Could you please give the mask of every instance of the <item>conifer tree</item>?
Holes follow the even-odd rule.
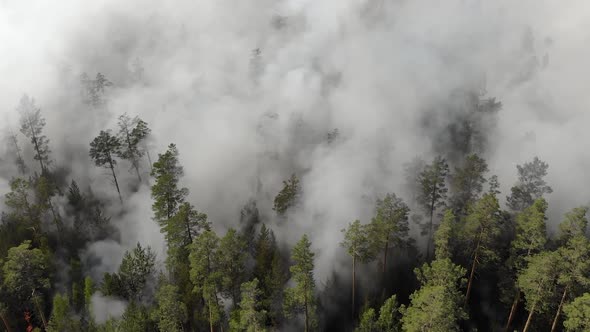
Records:
[[[450,200],[455,214],[461,217],[466,215],[470,207],[479,197],[483,190],[483,184],[487,181],[484,176],[488,169],[487,162],[476,154],[471,154],[466,157],[462,166],[455,169],[455,171],[451,176],[451,186],[453,194]]]
[[[188,194],[188,189],[184,188],[179,188],[179,178],[184,175],[182,166],[180,166],[178,158],[178,151],[175,144],[170,144],[167,151],[163,154],[159,154],[159,160],[154,163],[151,175],[155,178],[155,182],[151,189],[151,193],[154,200],[152,207],[155,216],[155,220],[159,223],[161,227],[164,227],[167,221],[177,213],[180,206]]]
[[[454,230],[455,216],[451,209],[447,209],[439,226],[434,236],[435,254],[435,259],[443,259],[445,258],[452,259],[452,255],[451,240],[453,238]]]
[[[118,125],[119,129],[117,136],[122,145],[119,153],[119,157],[130,162],[137,175],[139,182],[143,181],[142,180],[139,169],[140,167],[140,162],[145,153],[144,149],[142,145],[144,139],[149,135],[150,131],[145,122],[138,117],[131,118],[125,113],[119,117]]]
[[[260,289],[258,287],[258,279],[255,278],[251,281],[242,283],[241,288],[241,299],[236,310],[234,310],[234,316],[230,324],[230,331],[234,332],[265,332],[264,324],[266,320],[266,311],[261,306],[259,300],[261,293]]]
[[[542,252],[529,258],[529,262],[526,268],[519,274],[517,282],[518,286],[524,294],[526,302],[526,308],[529,313],[523,331],[525,332],[529,330],[534,313],[539,313],[547,310],[550,302],[550,298],[554,295],[555,286],[559,271],[559,256],[557,252]]]
[[[10,130],[9,134],[9,138],[13,146],[13,150],[16,156],[15,161],[16,164],[20,174],[24,176],[27,172],[27,167],[22,156],[22,152],[20,147],[19,146],[17,136]]]
[[[532,204],[536,199],[540,198],[545,194],[549,194],[553,192],[552,188],[548,186],[544,178],[547,174],[548,164],[535,157],[532,162],[528,162],[523,165],[517,165],[518,177],[518,182],[511,189],[511,195],[507,199],[507,205],[514,211],[521,211]]]
[[[221,276],[219,265],[219,255],[218,251],[219,245],[219,239],[213,231],[207,230],[196,237],[192,246],[190,256],[190,277],[194,286],[193,292],[203,298],[205,305],[204,314],[209,322],[211,332],[214,332],[214,326],[218,324],[222,317],[222,308],[219,303],[218,292],[220,288]]]
[[[311,243],[306,235],[303,235],[301,239],[293,249],[291,258],[295,264],[290,267],[291,275],[295,282],[295,286],[286,290],[285,301],[285,309],[287,317],[291,317],[300,312],[304,314],[304,331],[308,332],[317,328],[317,322],[315,288],[315,283],[313,271],[314,269],[314,258],[315,254],[311,251]]]
[[[165,280],[161,280],[156,295],[157,306],[153,313],[154,320],[155,320],[160,331],[178,332],[183,331],[183,324],[187,319],[188,314],[186,306],[180,299],[178,286],[171,284]]]
[[[422,286],[409,297],[411,302],[407,309],[404,305],[400,310],[403,314],[402,321],[402,326],[404,331],[412,332],[431,331],[438,332],[459,331],[458,321],[468,318],[462,306],[462,295],[459,288],[463,286],[464,282],[465,269],[457,265],[453,264],[449,259],[436,259],[430,264],[426,263],[420,268],[414,270]]]
[[[519,272],[526,267],[527,262],[527,258],[542,251],[547,241],[546,228],[546,219],[547,203],[543,198],[539,198],[533,204],[517,215],[516,219],[515,238],[511,243],[510,256],[507,267],[509,272],[507,276],[512,283]],[[505,330],[509,328],[516,312],[520,299],[521,293],[516,284],[509,286],[508,291],[514,294],[514,297]]]
[[[239,303],[240,288],[246,277],[246,262],[248,257],[247,252],[247,245],[243,238],[239,235],[235,229],[230,228],[224,237],[220,241],[219,251],[220,267],[222,277],[221,284],[224,295],[232,298],[234,306]]]
[[[300,194],[299,181],[295,174],[292,174],[290,178],[286,181],[283,181],[284,187],[274,199],[274,205],[273,209],[280,215],[284,215],[288,209],[296,204]]]
[[[115,166],[117,162],[115,158],[120,152],[121,144],[118,138],[111,134],[110,130],[105,131],[101,131],[97,137],[90,143],[90,150],[89,154],[97,166],[110,169],[112,174],[117,191],[121,202],[122,202],[121,194],[115,170]]]
[[[35,105],[35,100],[26,95],[21,98],[17,111],[20,113],[20,131],[31,140],[35,152],[34,159],[40,162],[41,174],[46,174],[48,165],[50,164],[49,156],[50,150],[48,145],[49,141],[43,133],[44,128],[46,123],[44,118],[42,117],[40,108]]]
[[[352,311],[352,315],[354,318],[355,306],[356,280],[356,267],[357,261],[364,263],[373,260],[375,257],[375,252],[369,237],[370,234],[368,226],[361,224],[359,220],[356,220],[349,224],[347,229],[342,229],[342,233],[344,233],[344,239],[340,244],[352,258],[352,299],[351,303]]]
[[[389,249],[402,247],[407,243],[409,227],[408,224],[408,217],[409,209],[402,199],[393,194],[386,194],[383,200],[377,200],[376,209],[376,214],[371,223],[372,238],[376,246],[375,250],[383,250],[383,258],[381,264],[383,277],[385,277]]]
[[[486,194],[477,202],[471,213],[467,216],[463,230],[465,239],[471,248],[471,266],[468,281],[465,302],[468,302],[475,274],[478,266],[484,264],[491,262],[495,262],[498,258],[495,248],[496,242],[500,233],[500,211],[498,201],[494,195],[490,194]]]
[[[449,172],[448,165],[445,159],[441,157],[436,157],[431,164],[427,165],[422,172],[418,175],[419,190],[417,199],[420,204],[428,215],[429,219],[425,232],[427,236],[427,247],[426,252],[427,260],[430,258],[433,239],[434,225],[434,215],[437,209],[444,206],[447,195],[446,179]]]
[[[581,332],[590,330],[590,293],[584,293],[583,295],[575,299],[570,303],[565,305],[563,309],[565,317],[566,317],[563,324],[566,331]]]

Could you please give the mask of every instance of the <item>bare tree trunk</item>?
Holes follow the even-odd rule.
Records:
[[[531,308],[529,314],[524,328],[522,332],[526,332],[528,329],[532,320],[532,317],[534,313],[535,308],[537,303],[535,302]]]
[[[40,307],[38,302],[36,298],[34,296],[33,301],[34,302],[38,312],[39,312],[40,318],[41,318],[44,329],[47,330],[47,322],[44,314]]]
[[[7,332],[12,332],[10,325],[9,325],[7,320],[5,316],[6,315],[0,314],[0,319],[2,320]]]
[[[478,252],[479,246],[479,242],[478,240],[478,244],[475,250],[474,257],[472,264],[472,266],[468,282],[466,294],[465,299],[465,303],[467,304],[469,299],[472,285],[475,272],[477,264]]]
[[[431,255],[431,250],[433,234],[433,217],[434,211],[435,201],[434,197],[435,193],[433,193],[433,197],[431,202],[430,211],[430,217],[429,230],[427,242],[427,246],[426,259],[428,261],[430,261]]]
[[[209,318],[210,328],[210,332],[214,332],[212,318],[212,311],[210,303],[208,306],[209,306]]]
[[[558,319],[559,321],[560,314],[566,298],[568,289],[568,286],[566,286],[563,293],[562,297],[553,321],[552,325],[551,332],[553,332],[556,330]]]
[[[388,244],[389,244],[387,240],[385,246],[384,250],[383,263],[382,269],[383,277],[385,279],[386,268],[387,264]]]
[[[352,260],[352,317],[354,320],[355,308],[355,280],[356,274],[355,276],[356,262],[356,257],[353,253]]]
[[[507,323],[504,330],[506,332],[508,332],[508,330],[511,324],[517,309],[519,301],[520,301],[520,290],[517,290],[517,293],[513,302],[508,319]]]
[[[114,170],[114,166],[112,162],[113,161],[109,161],[110,168],[112,172],[112,176],[113,176],[116,187],[120,201],[123,203],[117,178]]]
[[[304,303],[305,301],[305,306],[304,304],[305,310],[305,332],[308,332],[309,330],[309,321],[308,306],[307,289],[307,284],[306,282],[305,298]]]

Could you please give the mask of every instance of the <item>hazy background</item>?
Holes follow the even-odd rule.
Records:
[[[317,271],[320,284],[332,269],[348,263],[340,246],[342,228],[353,219],[369,220],[375,197],[389,191],[403,194],[403,164],[418,156],[430,160],[432,133],[421,124],[425,115],[436,111],[435,126],[443,127],[451,118],[452,108],[444,107],[450,94],[458,89],[483,90],[503,103],[496,128],[489,133],[491,144],[486,155],[492,173],[500,176],[502,204],[516,178],[516,166],[537,156],[549,163],[548,181],[555,191],[548,196],[552,226],[558,223],[564,211],[588,202],[590,154],[588,148],[590,53],[590,3],[586,1],[516,1],[276,0],[239,1],[219,0],[163,1],[147,0],[44,1],[0,0],[0,128],[18,131],[16,106],[24,92],[35,97],[47,121],[46,131],[55,165],[69,168],[68,176],[113,202],[108,212],[121,232],[121,242],[101,242],[90,245],[87,253],[104,257],[95,272],[115,271],[125,250],[139,241],[156,249],[162,262],[166,246],[156,224],[152,221],[151,200],[147,184],[134,193],[125,184],[134,177],[123,162],[118,166],[128,213],[121,216],[107,172],[94,166],[88,158],[89,143],[101,129],[114,128],[117,116],[125,112],[145,119],[153,131],[152,160],[172,142],[177,144],[186,174],[181,183],[190,189],[190,202],[208,215],[218,231],[237,224],[242,206],[255,198],[266,223],[272,224],[279,240],[296,241],[304,232],[310,235],[317,254]],[[115,84],[108,92],[108,110],[97,112],[78,102],[79,76],[84,71],[92,78],[99,71]],[[271,201],[293,171],[301,177],[303,203],[282,222],[275,220]],[[16,175],[12,157],[3,144],[0,148],[0,194],[5,194],[9,177]],[[144,69],[142,84],[129,81],[137,59]],[[30,167],[35,167],[30,146],[21,134],[20,143]],[[326,144],[326,134],[337,127],[341,135],[334,143]]]

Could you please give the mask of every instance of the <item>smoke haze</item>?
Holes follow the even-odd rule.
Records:
[[[557,224],[566,210],[588,202],[590,154],[584,143],[588,140],[590,94],[586,92],[590,68],[590,4],[586,1],[555,2],[543,1],[493,1],[277,0],[245,1],[209,0],[164,2],[151,0],[41,1],[1,0],[0,5],[0,126],[18,132],[18,115],[15,108],[24,92],[35,98],[46,120],[54,167],[69,166],[67,176],[112,203],[107,212],[121,232],[121,242],[102,242],[89,245],[88,254],[104,258],[95,273],[116,270],[124,251],[139,241],[153,247],[162,262],[166,244],[152,216],[148,185],[131,189],[126,186],[134,176],[123,161],[118,166],[127,213],[122,216],[106,170],[95,167],[88,156],[89,142],[103,129],[114,128],[119,114],[138,115],[148,123],[154,135],[151,157],[155,159],[172,142],[177,144],[185,174],[180,183],[190,189],[189,201],[208,216],[217,230],[237,225],[242,207],[251,199],[256,199],[264,221],[272,224],[279,240],[295,241],[307,232],[316,250],[318,285],[347,260],[338,245],[343,235],[338,231],[354,219],[368,220],[372,215],[375,198],[389,191],[404,194],[403,165],[419,155],[429,161],[435,154],[432,143],[437,131],[452,121],[454,108],[449,106],[449,96],[460,90],[481,91],[503,103],[494,128],[490,128],[486,157],[492,173],[500,176],[502,202],[516,178],[516,166],[537,156],[549,164],[548,183],[556,190],[548,197],[551,225]],[[108,110],[95,111],[79,102],[79,75],[85,72],[92,78],[100,71],[115,85],[108,92]],[[291,173],[300,175],[303,195],[301,204],[287,215],[287,221],[276,221],[271,202]],[[0,190],[7,193],[9,178],[17,173],[11,156],[3,144]],[[29,167],[36,167],[28,141],[21,135],[19,141]],[[337,127],[340,136],[330,144],[325,137]],[[144,69],[139,82],[131,78],[139,74],[137,63]],[[432,120],[424,127],[425,116]]]

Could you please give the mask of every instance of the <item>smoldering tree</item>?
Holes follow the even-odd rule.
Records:
[[[110,169],[113,177],[117,192],[122,203],[122,199],[115,169],[117,162],[114,158],[116,155],[120,154],[121,144],[119,140],[116,136],[112,135],[110,130],[105,131],[101,131],[97,137],[90,143],[90,150],[89,155],[94,161],[96,166],[103,167]]]

